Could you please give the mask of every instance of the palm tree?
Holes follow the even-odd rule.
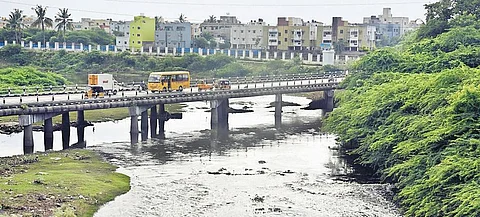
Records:
[[[10,13],[9,18],[7,21],[7,28],[13,29],[15,33],[15,41],[18,43],[20,43],[21,39],[21,33],[24,26],[23,22],[23,18],[26,17],[23,15],[23,11],[18,9],[14,9],[14,11]]]
[[[67,28],[68,29],[72,29],[72,19],[68,18],[72,15],[68,13],[68,9],[64,8],[63,9],[59,9],[59,11],[55,17],[55,22],[59,22],[58,23],[56,26],[57,30],[59,31],[63,31],[63,40],[65,43],[65,37]]]
[[[181,15],[180,13],[179,21],[182,23],[186,22],[187,18],[183,13]]]
[[[210,15],[212,16],[209,16],[208,22],[213,23],[217,22],[216,21],[216,17],[214,15]]]
[[[45,27],[52,27],[53,25],[53,20],[50,18],[46,17],[46,13],[47,7],[43,7],[40,5],[38,5],[34,8],[32,8],[35,12],[37,16],[37,19],[32,23],[32,27],[41,27],[43,36],[43,42],[44,46],[46,44],[45,31]]]
[[[155,30],[159,30],[160,28],[160,24],[161,24],[163,19],[162,16],[155,16]]]

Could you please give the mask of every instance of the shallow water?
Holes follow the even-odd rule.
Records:
[[[98,150],[104,154],[108,160],[120,166],[118,171],[130,176],[132,189],[126,194],[103,206],[95,215],[99,217],[106,216],[401,216],[394,205],[386,199],[391,193],[388,185],[375,183],[375,178],[369,173],[351,166],[336,150],[335,137],[319,132],[321,121],[322,111],[306,111],[296,107],[283,107],[282,126],[275,126],[273,108],[266,108],[270,102],[274,101],[274,96],[259,97],[229,100],[232,108],[251,106],[255,113],[229,114],[229,131],[210,131],[210,113],[203,111],[210,105],[205,102],[188,103],[181,120],[169,120],[166,124],[165,140],[152,139],[142,143],[132,145],[130,141],[129,128],[130,120],[95,124],[95,130],[91,127],[86,130],[85,136],[88,148]],[[3,144],[21,144],[22,134],[7,136],[0,136],[0,143],[9,154],[20,154],[23,147]],[[307,106],[309,99],[301,97],[284,96],[282,100]],[[55,132],[55,149],[61,149],[61,133]],[[43,133],[34,133],[36,141],[43,143]],[[72,128],[72,141],[77,131]],[[37,145],[36,150],[41,151],[41,145]],[[353,182],[351,177],[359,178]]]

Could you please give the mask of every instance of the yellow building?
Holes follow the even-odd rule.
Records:
[[[136,50],[150,46],[153,46],[155,39],[155,19],[143,15],[139,16],[135,16],[133,21],[130,24],[130,35],[129,37],[130,47],[132,50],[132,48]]]
[[[263,37],[267,39],[263,41],[264,47],[270,50],[320,50],[320,46],[322,42],[323,34],[323,24],[316,22],[308,22],[306,23],[302,20],[298,18],[290,18],[289,16],[288,20],[285,18],[278,18],[278,26],[268,26],[264,27],[264,32]]]
[[[342,20],[340,17],[334,17],[332,25],[332,41],[338,43],[343,41],[344,45],[346,51],[352,51],[373,50],[375,47],[375,33],[376,31],[374,26],[370,26],[365,24],[352,24]]]

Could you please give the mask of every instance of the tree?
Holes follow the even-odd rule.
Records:
[[[45,27],[52,27],[53,25],[53,20],[50,18],[46,17],[46,13],[47,7],[43,7],[40,5],[38,5],[34,8],[31,9],[34,10],[37,16],[37,19],[32,23],[32,27],[41,27],[43,36],[43,42],[44,46],[46,44],[45,31]]]
[[[215,23],[216,21],[216,17],[214,15],[210,15],[212,16],[209,16],[208,22],[211,23]]]
[[[179,18],[179,22],[183,23],[187,21],[187,17],[182,13],[181,13]]]
[[[160,25],[163,21],[163,20],[162,16],[155,16],[155,30],[159,30],[160,29]]]
[[[14,11],[9,15],[9,19],[7,21],[7,28],[14,30],[15,34],[15,41],[18,43],[20,43],[21,39],[22,30],[24,26],[23,21],[23,17],[24,19],[25,15],[23,15],[23,11],[18,9],[14,9]]]
[[[347,46],[346,42],[345,41],[340,39],[341,40],[337,40],[339,41],[333,43],[333,48],[334,46],[335,53],[340,54],[345,51],[345,50]]]
[[[73,28],[72,23],[72,19],[70,19],[71,14],[68,13],[68,9],[64,8],[63,9],[59,9],[59,11],[56,16],[55,19],[56,22],[60,22],[56,25],[56,27],[58,30],[59,31],[63,31],[63,40],[65,43],[65,39],[66,31],[67,29],[71,29]]]

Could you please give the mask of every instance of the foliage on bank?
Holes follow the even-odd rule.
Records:
[[[63,77],[57,74],[50,72],[42,72],[32,67],[18,67],[16,68],[6,68],[0,69],[0,89],[23,87],[49,86],[50,85],[54,86],[66,84],[67,80]]]
[[[88,150],[66,150],[68,151],[46,153],[31,155],[0,158],[0,199],[0,213],[27,216],[92,216],[104,204],[112,200],[117,196],[126,193],[130,188],[130,182],[129,177],[115,172],[116,167],[105,162],[99,154]]]
[[[349,76],[343,84],[346,90],[336,95],[338,107],[329,116],[324,125],[325,129],[338,135],[341,143],[344,148],[359,156],[357,162],[375,168],[384,179],[395,183],[398,190],[397,198],[408,216],[480,216],[480,42],[480,32],[478,18],[466,19],[466,14],[450,18],[447,23],[450,29],[437,34],[421,35],[437,26],[437,21],[430,22],[418,32],[405,40],[397,47],[381,49],[370,53],[355,64],[356,69],[364,70]],[[459,10],[448,6],[445,10]]]
[[[237,77],[261,75],[323,72],[324,68],[313,66],[303,66],[299,59],[288,62],[284,61],[254,62],[246,62],[239,60],[220,54],[203,57],[196,54],[191,54],[180,57],[172,57],[170,56],[162,58],[146,55],[135,55],[128,52],[116,53],[102,53],[97,51],[89,52],[68,52],[63,50],[55,52],[51,51],[40,52],[23,49],[16,45],[8,45],[0,50],[0,67],[27,66],[35,67],[43,71],[51,71],[59,74],[67,78],[72,82],[77,83],[85,83],[89,73],[113,73],[117,79],[122,82],[147,80],[149,72],[155,71],[186,70],[191,72],[193,77],[199,78],[206,77]]]
[[[30,41],[36,44],[38,42],[43,42],[45,34],[45,40],[51,44],[52,47],[55,42],[62,43],[64,42],[69,43],[74,43],[78,44],[82,43],[85,45],[115,45],[115,37],[110,34],[99,28],[90,30],[68,31],[65,36],[65,41],[63,35],[63,32],[59,32],[54,30],[46,30],[42,33],[41,29],[35,28],[29,28],[24,30],[22,35],[22,39],[27,45]],[[6,41],[10,43],[15,40],[15,31],[10,29],[0,29],[0,41],[2,42]]]

